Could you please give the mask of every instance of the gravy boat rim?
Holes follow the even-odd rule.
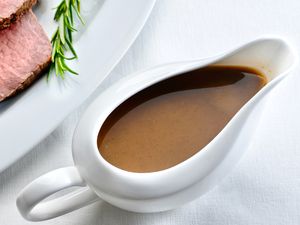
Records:
[[[82,117],[83,119],[87,111],[96,110],[99,114],[92,119],[94,124],[92,127],[93,131],[89,132],[90,137],[90,141],[92,140],[93,155],[99,163],[103,165],[106,170],[124,178],[128,178],[132,180],[141,179],[144,181],[148,178],[154,179],[161,175],[166,175],[188,165],[191,161],[200,159],[210,148],[215,141],[222,136],[222,134],[230,128],[232,121],[239,117],[241,113],[247,109],[249,105],[253,103],[265,92],[292,70],[297,65],[298,57],[295,51],[284,38],[273,36],[264,36],[248,42],[232,49],[211,57],[179,61],[178,62],[166,63],[145,69],[134,73],[119,80],[103,92],[100,96],[96,98],[88,108]],[[215,137],[210,142],[191,157],[173,166],[162,170],[150,172],[138,172],[126,171],[111,164],[103,158],[98,149],[97,142],[98,134],[104,122],[111,113],[112,111],[129,98],[140,91],[163,80],[200,68],[213,64],[228,57],[237,53],[243,49],[263,41],[277,41],[285,45],[289,50],[293,56],[294,60],[293,64],[287,69],[269,82],[261,89],[244,105],[238,111]],[[109,92],[114,89],[119,91],[125,87],[121,85],[139,79],[141,74],[165,68],[167,68],[175,66],[174,70],[167,71],[160,74],[159,76],[150,78],[142,78],[146,80],[146,84],[141,84],[138,88],[134,88],[134,90],[127,89],[127,95],[119,99],[120,100],[109,105],[109,107],[103,106],[103,110],[99,110],[99,102],[106,97]],[[81,118],[75,131],[74,137],[75,137],[81,123],[83,123]],[[73,157],[76,165],[76,158],[73,151]],[[73,146],[75,146],[74,141],[76,138],[73,138]]]

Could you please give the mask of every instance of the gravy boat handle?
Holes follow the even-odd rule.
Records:
[[[22,192],[18,195],[16,204],[18,209],[23,217],[30,221],[40,221],[49,219],[60,216],[75,210],[99,200],[100,199],[86,184],[79,174],[75,167],[66,167],[64,168],[56,169],[41,176],[25,187]],[[79,189],[52,200],[42,201],[55,193],[71,187],[80,187]]]

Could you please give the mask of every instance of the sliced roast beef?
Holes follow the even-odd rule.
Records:
[[[22,90],[29,85],[46,69],[50,62],[51,58],[51,44],[40,24],[38,23],[37,19],[31,10],[22,17],[22,18],[8,28],[0,31],[0,102]]]
[[[5,28],[9,27],[11,23],[17,20],[30,9],[35,4],[37,0],[0,0],[0,30]]]

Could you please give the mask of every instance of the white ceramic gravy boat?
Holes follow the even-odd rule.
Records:
[[[296,55],[284,40],[275,38],[262,38],[251,42],[236,49],[211,58],[166,64],[125,77],[113,85],[97,98],[88,108],[82,117],[75,132],[73,140],[73,155],[75,166],[59,169],[48,173],[40,177],[24,188],[17,198],[17,206],[22,215],[29,220],[36,221],[48,219],[64,214],[101,199],[113,205],[129,211],[140,212],[155,212],[173,209],[202,195],[218,183],[237,163],[247,148],[259,120],[259,112],[255,112],[255,116],[248,117],[256,106],[270,90],[283,80],[296,64],[297,59]],[[256,68],[267,75],[269,83],[244,105],[226,126],[209,144],[196,154],[182,163],[168,169],[151,173],[136,173],[124,171],[113,166],[103,159],[97,150],[97,136],[101,126],[110,113],[125,100],[139,91],[149,86],[167,78],[208,65],[208,64],[249,66]],[[82,187],[66,195],[49,201],[41,201],[59,191],[74,186]]]

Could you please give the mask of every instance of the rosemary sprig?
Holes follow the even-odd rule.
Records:
[[[78,75],[78,73],[70,68],[66,63],[66,61],[71,60],[77,59],[78,57],[75,50],[73,46],[73,32],[78,31],[74,27],[74,13],[83,25],[84,23],[83,19],[80,14],[80,0],[62,0],[62,2],[56,7],[56,11],[54,16],[54,20],[58,23],[58,27],[53,35],[51,40],[52,46],[52,52],[51,63],[48,75],[47,74],[47,79],[49,79],[50,75],[54,69],[56,76],[61,77],[63,80],[65,77],[65,73],[68,72],[75,75]],[[71,57],[67,57],[65,53],[68,51],[72,52],[71,53]]]

